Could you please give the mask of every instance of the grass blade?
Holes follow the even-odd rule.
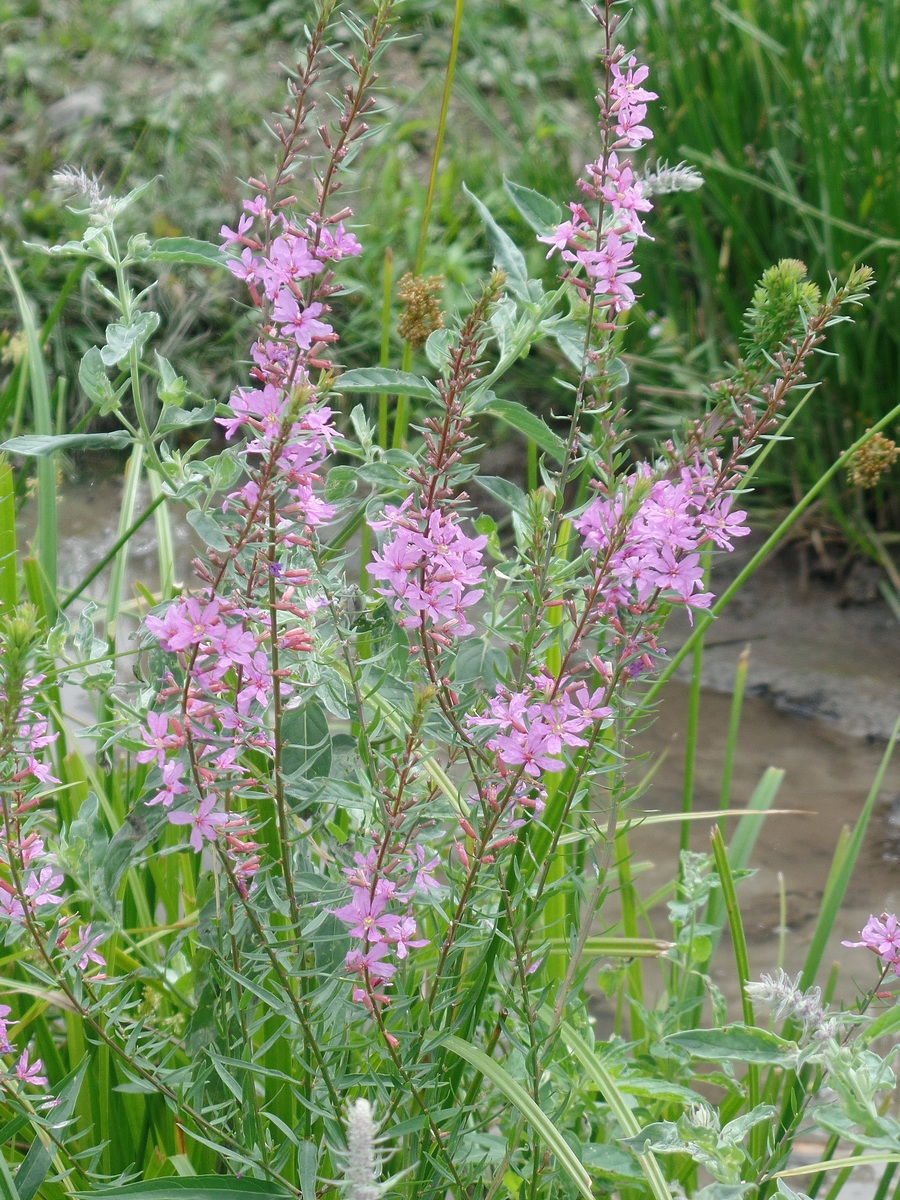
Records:
[[[900,736],[900,718],[897,719],[880,764],[859,817],[846,845],[844,853],[836,860],[826,886],[814,935],[804,965],[798,986],[803,990],[813,986],[834,923],[843,903],[860,850],[897,741]]]
[[[14,483],[13,471],[5,455],[0,455],[0,612],[7,613],[16,607],[17,599],[17,574]]]
[[[563,1022],[559,1028],[563,1038],[590,1078],[602,1092],[626,1137],[636,1137],[640,1131],[640,1124],[613,1077],[596,1053],[571,1026]],[[663,1172],[652,1153],[637,1154],[652,1194],[656,1200],[671,1200],[671,1194]]]
[[[488,1056],[485,1052],[452,1034],[442,1044],[472,1066],[492,1082],[519,1111],[556,1157],[560,1165],[586,1200],[593,1200],[593,1194],[589,1175],[569,1144],[522,1086],[513,1079],[500,1064]],[[666,1191],[664,1200],[670,1200]]]
[[[58,589],[58,557],[57,484],[56,462],[52,457],[38,460],[37,470],[38,488],[38,560],[42,577],[43,607],[51,624],[55,620]],[[48,379],[43,352],[31,302],[22,287],[11,261],[4,248],[0,244],[0,255],[14,293],[27,345],[27,369],[33,407],[34,430],[38,435],[51,436],[57,432],[54,426]]]

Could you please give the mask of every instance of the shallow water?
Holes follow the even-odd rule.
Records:
[[[816,721],[784,715],[763,699],[745,699],[732,783],[730,807],[744,808],[764,771],[771,765],[786,772],[772,807],[802,811],[764,818],[751,862],[757,873],[737,886],[754,976],[779,966],[780,921],[779,876],[783,877],[787,918],[783,939],[785,970],[798,972],[812,938],[831,861],[842,827],[855,824],[882,759],[883,747],[836,732]],[[822,979],[833,961],[841,964],[843,983],[839,993],[851,1000],[855,994],[851,977],[868,987],[873,981],[873,959],[867,952],[840,947],[841,939],[854,939],[870,914],[896,910],[900,897],[897,848],[898,829],[891,824],[892,804],[900,791],[900,761],[889,766],[848,893],[823,961]],[[646,811],[681,812],[682,806],[685,732],[689,687],[678,682],[670,684],[654,724],[637,739],[637,748],[663,760],[637,807]],[[694,797],[694,811],[718,809],[731,698],[717,693],[703,693]],[[648,895],[671,879],[679,840],[679,823],[634,828],[630,838],[636,864],[650,864],[638,880],[641,894]],[[707,852],[713,821],[691,825],[691,850]],[[723,945],[713,977],[722,985],[733,975],[733,962]],[[667,937],[664,914],[660,912],[656,935]],[[726,837],[733,831],[737,818],[731,818]]]

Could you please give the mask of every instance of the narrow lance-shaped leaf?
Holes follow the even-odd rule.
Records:
[[[363,392],[370,393],[385,392],[395,395],[404,395],[419,399],[432,399],[438,396],[437,389],[426,379],[408,372],[384,368],[361,368],[345,371],[340,377],[335,389],[341,392]]]

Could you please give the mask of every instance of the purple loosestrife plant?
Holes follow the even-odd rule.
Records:
[[[89,195],[92,226],[75,251],[116,274],[121,319],[82,364],[83,387],[104,414],[118,412],[139,461],[151,463],[156,505],[178,498],[206,545],[183,589],[168,588],[144,611],[135,684],[111,687],[123,715],[101,720],[102,756],[77,819],[56,830],[44,802],[72,763],[54,747],[36,623],[7,619],[2,699],[4,845],[0,859],[0,902],[10,945],[31,944],[28,985],[62,1000],[83,1041],[92,1088],[114,1078],[133,1138],[106,1173],[190,1169],[285,1196],[402,1194],[430,1200],[593,1196],[597,1170],[614,1190],[662,1199],[696,1190],[698,1161],[739,1200],[778,1157],[754,1132],[774,1116],[754,1073],[759,1062],[800,1073],[808,1062],[837,1078],[860,1066],[811,992],[779,979],[759,992],[822,1036],[777,1039],[754,1026],[712,1031],[717,1052],[748,1046],[747,1085],[720,1071],[726,1125],[714,1130],[691,1067],[699,1043],[669,1041],[696,1006],[686,992],[655,1013],[636,984],[628,998],[632,1042],[595,1040],[587,970],[598,953],[626,960],[631,983],[636,955],[670,955],[672,978],[694,981],[705,963],[683,931],[713,940],[712,883],[696,865],[682,871],[675,943],[639,936],[627,841],[630,742],[642,696],[665,660],[667,617],[681,609],[700,627],[712,605],[706,562],[749,532],[739,495],[830,324],[865,292],[866,272],[784,310],[784,284],[798,288],[797,263],[767,272],[748,315],[748,352],[731,377],[710,387],[704,414],[637,460],[625,425],[621,325],[637,299],[652,193],[698,182],[681,168],[641,173],[652,122],[648,68],[624,45],[618,4],[593,9],[601,36],[598,142],[568,210],[510,183],[507,194],[536,233],[527,254],[560,258],[554,290],[529,275],[528,259],[479,200],[471,198],[494,250],[494,270],[459,312],[433,320],[416,369],[342,368],[344,318],[367,297],[358,275],[367,237],[342,193],[376,107],[375,66],[390,40],[391,0],[379,0],[362,20],[330,0],[319,9],[278,124],[275,171],[250,181],[252,196],[218,247],[130,243],[122,256],[114,227],[125,204]],[[202,460],[166,440],[192,420],[173,367],[142,361],[155,317],[125,285],[127,267],[159,255],[217,264],[240,286],[258,322],[244,380],[214,413],[227,448]],[[564,361],[566,413],[548,424],[505,392],[510,367],[545,340]],[[505,422],[540,448],[541,487],[479,475],[476,457],[485,422]],[[885,1072],[868,1059],[864,1100],[842,1095],[842,1135],[889,1136],[874,1103]],[[12,1051],[12,1005],[1,1006],[0,1045],[10,1094],[45,1078],[30,1049]],[[419,403],[416,424],[376,436],[365,397],[388,393]],[[87,672],[100,657],[87,611],[83,659],[64,668]],[[506,527],[477,510],[484,491],[506,508]],[[616,885],[622,887],[625,933],[604,903]],[[71,1163],[95,1181],[83,1132]],[[116,407],[130,381],[137,422]],[[155,425],[146,388],[149,371],[161,410]]]

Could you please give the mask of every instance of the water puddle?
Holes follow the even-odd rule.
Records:
[[[773,807],[800,810],[795,814],[763,817],[751,864],[756,874],[737,886],[753,974],[773,970],[778,964],[780,936],[780,875],[786,895],[786,924],[783,934],[785,970],[799,972],[812,938],[831,861],[842,828],[856,823],[882,759],[883,747],[834,731],[821,723],[781,713],[764,700],[745,699],[732,783],[730,807],[744,808],[765,770],[772,765],[786,772]],[[855,938],[871,912],[894,911],[900,902],[897,849],[898,831],[893,805],[900,795],[900,759],[889,767],[850,887],[823,960],[823,977],[833,961],[842,964],[842,973],[870,985],[873,969],[871,955],[841,947],[841,940]],[[637,749],[663,761],[636,807],[649,812],[678,813],[682,808],[685,733],[689,688],[675,681],[668,686],[654,724],[637,738]],[[693,805],[695,810],[718,810],[731,697],[705,691],[702,698]],[[680,824],[645,825],[634,829],[630,838],[636,867],[646,865],[638,882],[642,896],[669,882],[678,854]],[[691,850],[708,852],[712,820],[691,825]],[[724,950],[720,952],[720,985],[734,974]],[[660,913],[656,935],[667,937],[664,914]],[[852,986],[846,982],[840,992],[852,998]],[[734,829],[736,818],[729,819],[728,834]]]

